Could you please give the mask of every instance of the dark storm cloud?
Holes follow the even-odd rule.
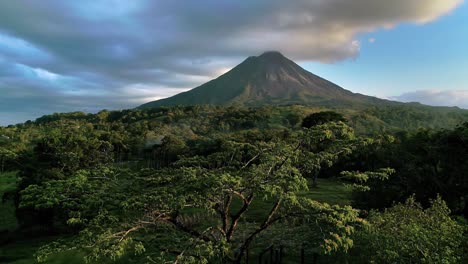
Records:
[[[0,1],[0,114],[13,116],[15,112],[30,113],[30,118],[43,113],[89,109],[129,107],[157,98],[168,96],[182,89],[190,88],[202,83],[240,62],[246,56],[259,54],[266,50],[279,50],[295,60],[311,60],[329,62],[356,57],[359,53],[359,43],[355,39],[357,34],[383,28],[389,28],[403,22],[424,23],[431,21],[449,12],[458,6],[463,0],[378,0],[309,0],[287,1],[273,0],[243,1],[162,1],[137,0],[127,1],[107,0],[97,1],[23,0],[23,1]],[[10,122],[11,118],[0,118],[0,125]]]

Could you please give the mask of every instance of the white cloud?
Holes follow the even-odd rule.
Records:
[[[370,38],[369,37],[368,42],[372,44],[376,42],[376,39],[374,38]]]
[[[435,106],[456,106],[468,109],[468,90],[447,90],[429,89],[427,90],[420,90],[412,92],[402,94],[402,95],[390,97],[390,99],[405,102],[418,102],[424,104]]]
[[[58,79],[59,77],[60,76],[56,74],[40,68],[38,68],[33,69],[33,70],[38,77],[45,80],[50,81],[54,81]]]
[[[120,95],[127,98],[131,98],[131,102],[135,104],[142,104],[151,101],[162,99],[170,96],[174,94],[180,93],[191,89],[189,88],[177,88],[157,86],[144,84],[134,84],[127,86],[120,89]]]

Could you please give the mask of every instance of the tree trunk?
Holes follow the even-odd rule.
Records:
[[[313,172],[312,183],[312,187],[316,188],[318,185],[318,181],[317,183],[318,177],[318,172]]]
[[[278,199],[272,208],[268,216],[259,228],[252,233],[244,242],[240,248],[239,251],[238,255],[234,263],[239,264],[241,263],[242,258],[249,247],[254,238],[260,233],[264,230],[268,228],[274,221],[275,220],[272,221],[273,216],[276,212],[280,206],[281,200],[282,199]]]

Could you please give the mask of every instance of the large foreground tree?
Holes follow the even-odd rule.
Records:
[[[268,241],[274,241],[275,237],[267,236],[273,227],[286,237],[291,237],[291,232],[298,232],[292,239],[286,239],[288,243],[298,245],[307,241],[323,254],[339,250],[346,250],[352,246],[351,236],[355,226],[362,223],[357,211],[348,206],[333,206],[315,201],[302,195],[308,188],[308,183],[299,170],[305,161],[304,157],[310,157],[312,149],[304,147],[317,138],[328,140],[328,148],[319,148],[317,158],[309,162],[321,162],[325,159],[332,164],[336,160],[335,156],[345,151],[352,151],[353,147],[346,147],[341,140],[336,140],[337,147],[332,147],[333,140],[353,132],[344,123],[330,123],[299,132],[285,140],[246,142],[227,140],[216,150],[206,155],[182,157],[170,167],[158,170],[145,170],[134,173],[127,170],[115,169],[83,170],[66,179],[53,180],[41,185],[31,185],[21,193],[23,207],[52,208],[68,214],[67,224],[79,230],[79,235],[74,238],[55,243],[43,248],[37,258],[44,262],[49,254],[59,250],[80,249],[87,253],[87,260],[95,260],[105,257],[116,259],[135,252],[150,262],[203,263],[218,261],[240,263],[249,249],[259,236]],[[369,177],[375,177],[375,173],[346,173],[347,179],[359,179],[362,183]]]

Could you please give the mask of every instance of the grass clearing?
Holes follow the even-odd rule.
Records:
[[[308,198],[321,202],[327,203],[333,205],[338,205],[343,206],[351,204],[351,196],[352,190],[348,187],[347,187],[342,183],[334,179],[318,179],[317,187],[309,187],[309,191],[304,193],[303,195]]]
[[[342,206],[346,205],[350,205],[351,194],[352,190],[344,185],[344,184],[334,179],[318,179],[317,187],[312,187],[311,181],[309,184],[309,190],[303,193],[302,196],[321,202],[330,204],[331,205],[338,205]],[[255,199],[254,200],[246,213],[246,220],[250,222],[259,222],[263,221],[270,211],[274,201],[269,200]],[[240,199],[236,198],[235,199],[232,206],[232,212],[236,212],[240,209],[241,205]]]

